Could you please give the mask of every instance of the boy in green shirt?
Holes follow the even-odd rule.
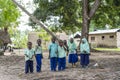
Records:
[[[25,72],[26,74],[29,73],[30,70],[30,73],[33,73],[33,62],[34,50],[32,48],[32,42],[28,42],[27,45],[28,48],[26,49],[24,53],[25,57]]]
[[[64,44],[62,40],[59,41],[58,52],[58,71],[65,70],[66,66],[66,54],[65,50],[63,46]]]
[[[55,38],[52,38],[51,42],[52,41],[48,48],[49,50],[50,62],[51,71],[56,71],[57,63],[57,55],[58,45],[55,41],[57,40]]]
[[[36,70],[37,72],[41,72],[42,60],[42,56],[43,58],[42,52],[41,39],[38,39],[37,42],[37,44],[35,48],[35,54],[37,66],[36,64]]]

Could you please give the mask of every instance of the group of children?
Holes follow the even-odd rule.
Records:
[[[69,53],[68,62],[72,64],[72,67],[75,67],[76,65],[75,63],[78,61],[77,48],[75,43],[72,37],[68,42],[68,44],[65,39],[65,41],[59,40],[57,44],[56,41],[56,40],[57,39],[53,38],[51,40],[51,43],[48,48],[49,52],[50,63],[50,67],[51,71],[56,71],[57,65],[58,67],[58,71],[62,71],[66,69],[66,57],[68,54],[66,53]],[[28,48],[25,51],[25,72],[26,74],[29,73],[30,70],[30,73],[33,73],[33,58],[35,55],[36,61],[36,70],[37,72],[41,72],[42,60],[43,56],[42,54],[41,39],[38,39],[37,41],[37,45],[33,50],[32,45],[32,43],[30,42],[27,43]],[[88,66],[89,62],[89,54],[90,52],[89,45],[86,39],[84,37],[80,46],[81,53],[80,51],[81,60],[81,64],[83,68],[84,67]]]

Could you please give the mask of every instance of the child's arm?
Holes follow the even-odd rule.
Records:
[[[49,52],[48,59],[50,59],[50,55],[51,49],[51,45],[49,45],[48,50],[49,48]]]
[[[34,49],[34,55],[36,58],[36,51]]]
[[[50,49],[49,52],[48,59],[50,59],[50,51],[51,53]]]
[[[76,53],[77,55],[77,49],[75,49]]]
[[[26,54],[23,54],[27,57],[30,57]]]
[[[28,57],[29,57],[27,54],[27,50],[25,50],[24,53],[25,56]]]
[[[63,47],[66,52],[66,53],[68,57],[68,51],[69,53],[68,47],[69,46],[65,45]]]

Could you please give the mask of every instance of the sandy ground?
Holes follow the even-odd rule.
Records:
[[[51,72],[50,70],[49,63],[50,65],[47,52],[44,52],[44,56],[42,68],[42,72],[37,74],[35,66],[36,65],[35,60],[34,58],[34,73],[32,74],[24,74],[24,61],[23,50],[18,51],[18,50],[14,52],[17,54],[12,54],[7,52],[6,51],[5,56],[0,56],[0,80],[120,80],[120,53],[118,52],[104,52],[94,53],[92,51],[90,58],[90,64],[88,68],[86,69],[82,69],[80,66],[80,62],[77,63],[77,67],[75,68],[71,68],[71,65],[67,63],[67,69],[64,71],[58,72]],[[97,62],[97,66],[96,67],[94,66]]]

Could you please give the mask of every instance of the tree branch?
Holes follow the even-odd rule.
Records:
[[[35,17],[28,12],[24,7],[19,4],[14,0],[12,0],[15,4],[16,5],[29,16],[30,16],[30,17],[33,21],[34,22],[41,26],[41,27],[53,37],[54,37],[58,40],[59,40],[55,35],[55,34],[51,32],[43,22],[38,20],[39,19],[35,19],[37,18]]]
[[[100,4],[100,1],[102,0],[95,0],[95,1],[90,11],[89,15],[89,19],[91,19],[94,15]]]

